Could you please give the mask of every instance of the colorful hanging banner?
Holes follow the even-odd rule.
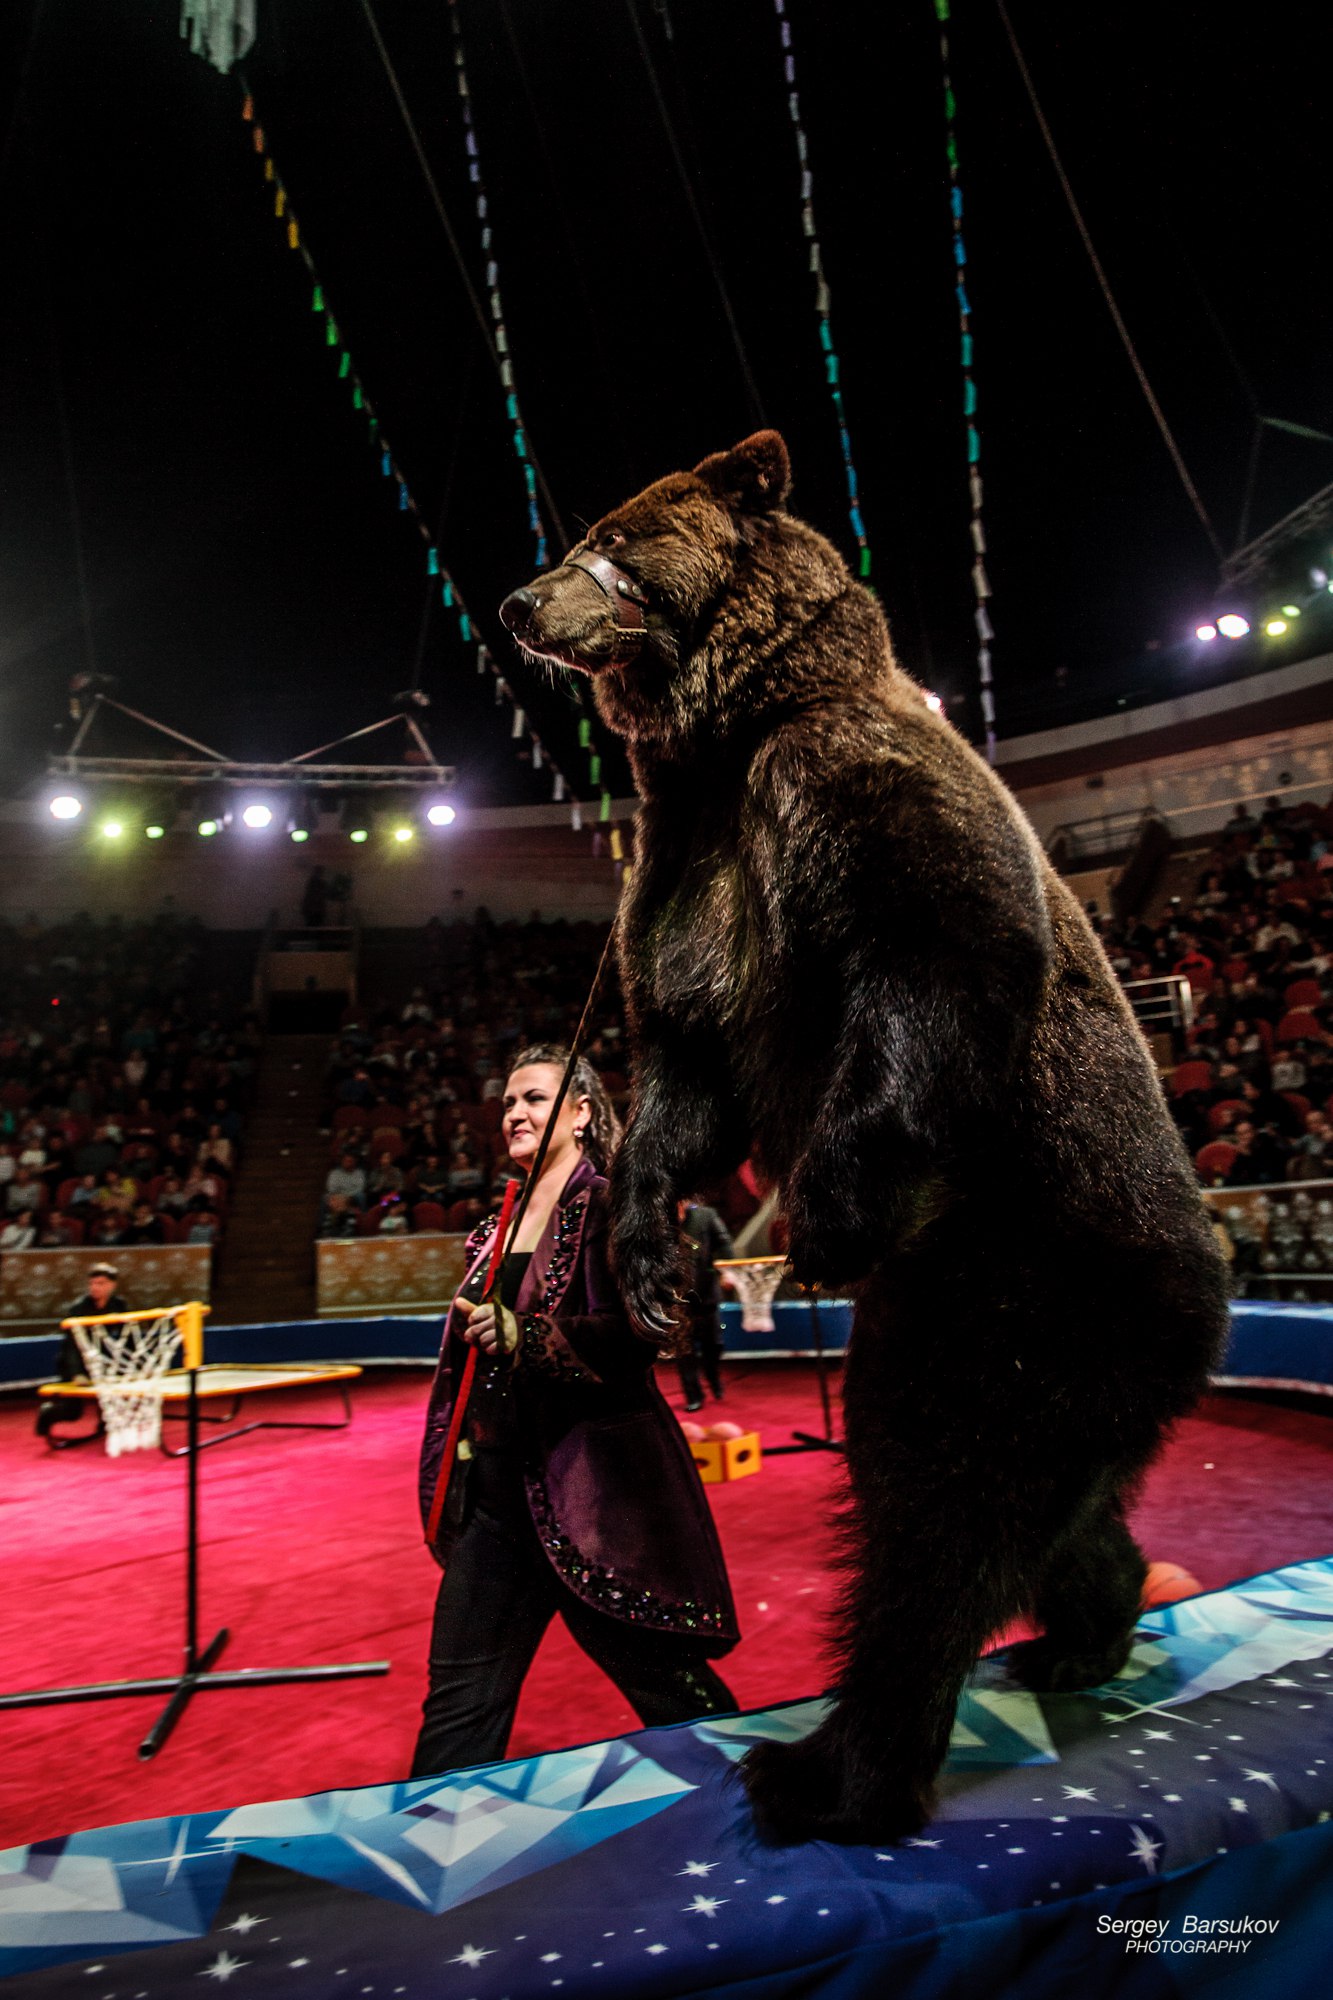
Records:
[[[871,575],[871,552],[864,521],[841,384],[841,361],[833,337],[830,293],[823,264],[822,249],[816,229],[808,139],[801,121],[791,29],[785,0],[774,0],[783,54],[784,74],[788,89],[788,113],[793,126],[800,173],[801,228],[809,243],[809,268],[815,279],[815,302],[823,364],[837,422],[847,488],[849,520],[859,553],[857,572],[864,581]]]
[[[975,602],[974,619],[978,643],[978,675],[987,760],[995,763],[996,739],[990,643],[994,636],[989,609],[991,589],[985,563],[987,549],[983,516],[984,489],[980,470],[981,438],[978,424],[971,305],[966,279],[968,258],[963,231],[963,203],[955,125],[956,103],[952,82],[949,34],[950,0],[933,0],[939,25],[956,305],[959,329],[962,396],[970,502],[970,531],[973,554],[971,577]]]
[[[536,473],[529,456],[515,377],[511,345],[504,316],[489,204],[482,172],[457,0],[449,0],[449,14],[453,36],[457,91],[460,98],[469,180],[475,191],[475,210],[480,229],[480,244],[485,263],[486,290],[502,387],[506,390],[506,414],[511,426],[511,443],[522,468],[527,497],[528,522],[536,541],[536,566],[543,569],[548,561],[548,538],[538,505]]]
[[[497,705],[508,702],[512,711],[511,738],[525,742],[534,769],[550,769],[553,802],[571,801],[571,821],[576,832],[583,826],[575,789],[555,761],[548,746],[538,739],[521,704],[502,676],[478,630],[458,584],[433,541],[429,527],[390,444],[347,347],[340,326],[294,210],[291,195],[279,173],[256,112],[252,94],[243,81],[242,120],[252,128],[253,149],[262,166],[263,180],[274,188],[274,215],[282,224],[288,248],[301,257],[311,283],[311,310],[321,326],[324,347],[337,355],[336,379],[347,385],[351,406],[366,422],[368,439],[382,478],[390,483],[398,510],[410,516],[424,544],[426,576],[439,581],[442,607],[452,614],[458,638],[465,646],[474,647],[477,674],[492,673]],[[580,748],[593,749],[592,723],[585,713],[577,724]],[[597,781],[590,779],[590,788],[596,798]],[[543,528],[541,561],[546,560]],[[600,775],[600,759],[593,759]]]

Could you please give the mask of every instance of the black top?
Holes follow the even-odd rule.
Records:
[[[89,1295],[85,1295],[78,1303],[70,1308],[66,1318],[88,1318],[130,1311],[127,1302],[118,1292],[114,1292],[103,1305],[98,1305]],[[66,1330],[63,1336],[59,1361],[59,1375],[62,1380],[71,1381],[82,1377],[85,1372],[82,1356],[73,1332]]]
[[[513,1391],[513,1367],[508,1357],[479,1355],[478,1372],[466,1420],[466,1433],[474,1450],[518,1452],[518,1436]],[[500,1303],[512,1313],[533,1252],[508,1253],[502,1262],[498,1295]],[[484,1289],[488,1261],[484,1261],[467,1290],[478,1298]]]

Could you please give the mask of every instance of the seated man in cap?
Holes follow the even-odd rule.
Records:
[[[69,1311],[67,1317],[88,1318],[130,1311],[128,1303],[116,1289],[118,1271],[112,1263],[98,1261],[88,1273],[87,1292]],[[57,1425],[77,1423],[81,1415],[79,1403],[66,1399],[47,1398],[38,1405],[36,1433],[56,1446],[84,1440],[61,1438],[52,1434]],[[66,1330],[62,1340],[58,1368],[60,1380],[69,1381],[83,1377],[83,1361],[73,1332]],[[87,1435],[97,1436],[103,1428],[99,1410],[97,1430]]]

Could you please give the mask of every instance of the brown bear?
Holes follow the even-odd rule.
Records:
[[[843,1390],[848,1471],[837,1673],[829,1715],[805,1742],[752,1749],[744,1773],[761,1827],[774,1835],[886,1840],[915,1832],[928,1816],[962,1683],[990,1636],[1028,1612],[1045,1633],[1010,1655],[1028,1686],[1057,1690],[1099,1684],[1126,1660],[1146,1568],[1124,1512],[1169,1423],[1196,1400],[1226,1333],[1227,1274],[1142,1035],[1080,906],[1051,869],[1012,795],[895,661],[882,610],[825,538],[783,510],[791,476],[784,441],[770,430],[658,482],[601,518],[561,567],[507,598],[501,615],[527,653],[590,674],[600,716],[625,738],[642,802],[617,944],[635,1054],[632,1117],[612,1178],[614,1265],[632,1316],[650,1338],[671,1325],[679,1274],[675,1204],[755,1153],[780,1184],[795,1278],[856,1298]]]

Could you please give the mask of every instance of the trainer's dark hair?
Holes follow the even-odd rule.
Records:
[[[576,1100],[587,1099],[590,1107],[589,1121],[583,1137],[583,1150],[599,1174],[608,1174],[622,1136],[622,1127],[598,1073],[585,1056],[579,1056],[575,1067],[568,1094]],[[564,1045],[539,1043],[521,1050],[510,1061],[509,1074],[523,1067],[540,1064],[553,1066],[563,1074],[571,1052]]]

